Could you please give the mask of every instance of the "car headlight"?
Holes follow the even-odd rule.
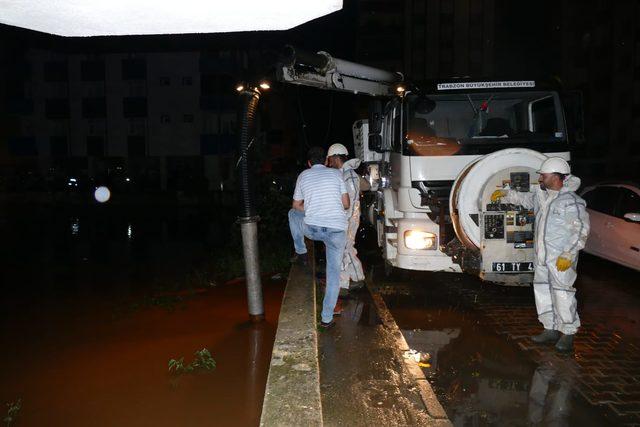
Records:
[[[418,250],[435,248],[437,238],[435,234],[428,232],[416,230],[409,230],[404,232],[404,236],[405,246],[410,249]]]

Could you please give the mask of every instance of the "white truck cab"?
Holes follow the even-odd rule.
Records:
[[[430,91],[407,90],[400,73],[391,73],[333,58],[325,52],[302,54],[292,49],[289,58],[280,69],[280,80],[289,83],[372,95],[369,117],[353,124],[353,135],[356,154],[366,166],[373,195],[367,198],[369,204],[362,209],[376,230],[384,259],[390,266],[412,270],[465,272],[477,275],[485,280],[512,285],[529,284],[533,280],[534,242],[534,213],[519,206],[501,204],[490,199],[496,189],[508,188],[524,192],[533,191],[538,184],[537,170],[546,156],[557,156],[569,160],[567,128],[560,96],[556,91],[542,88],[533,81],[462,81],[440,82]]]

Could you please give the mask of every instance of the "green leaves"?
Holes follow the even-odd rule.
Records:
[[[168,363],[169,372],[182,373],[187,371],[184,364],[184,359],[182,356],[182,358],[175,360],[177,359],[170,359]]]
[[[184,363],[184,358],[176,359],[170,359],[168,363],[168,371],[176,374],[191,373],[199,370],[202,371],[204,370],[209,371],[216,369],[216,363],[209,351],[205,347],[203,349],[195,352],[195,359],[190,364],[186,365]]]
[[[202,348],[204,349],[195,352],[196,359],[191,364],[195,369],[212,370],[216,368],[216,363],[209,352],[206,348]]]
[[[21,399],[16,400],[18,401],[7,403],[8,411],[7,409],[7,414],[3,419],[3,420],[7,427],[8,427],[14,422],[18,415],[21,409]]]

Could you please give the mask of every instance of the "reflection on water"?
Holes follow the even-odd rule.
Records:
[[[529,422],[535,425],[547,425],[562,426],[569,425],[572,404],[571,395],[573,380],[570,376],[565,375],[552,365],[548,364],[544,364],[537,367],[533,375],[529,395]]]
[[[228,237],[232,229],[233,213],[168,207],[133,208],[118,206],[101,205],[81,208],[29,208],[13,209],[5,207],[0,211],[0,233],[4,243],[0,248],[0,277],[4,283],[20,283],[5,290],[11,297],[26,296],[30,298],[49,297],[51,293],[72,295],[77,291],[100,294],[104,298],[129,296],[177,283],[189,272],[208,270],[212,264],[212,254]]]
[[[554,366],[552,362],[536,365],[511,342],[499,336],[483,324],[482,317],[464,304],[451,290],[452,286],[466,286],[445,280],[441,283],[433,279],[428,286],[412,287],[409,293],[386,291],[385,300],[411,348],[431,355],[430,367],[423,369],[453,423],[457,426],[478,425],[564,425],[599,426],[608,424],[595,407],[589,405],[573,391],[571,377],[563,375],[566,367]],[[391,289],[397,284],[388,284]],[[397,289],[407,284],[403,283]]]
[[[80,229],[80,222],[78,218],[77,217],[73,217],[72,219],[71,217],[71,228],[70,226],[71,235],[75,236],[79,235]]]

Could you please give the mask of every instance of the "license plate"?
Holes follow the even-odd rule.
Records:
[[[532,262],[493,262],[492,265],[492,271],[497,272],[533,272],[534,268]]]

